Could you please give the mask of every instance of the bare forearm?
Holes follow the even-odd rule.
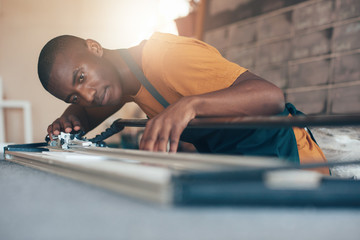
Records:
[[[245,80],[237,84],[226,89],[201,95],[192,96],[186,97],[182,100],[189,110],[194,111],[195,117],[216,116],[246,116],[269,115],[277,114],[283,111],[284,105],[284,95],[280,89],[268,82],[258,79],[260,80]]]

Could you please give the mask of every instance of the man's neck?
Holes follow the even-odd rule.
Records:
[[[131,96],[136,95],[139,90],[141,85],[137,78],[134,76],[118,52],[118,50],[114,50],[104,49],[104,53],[103,57],[104,57],[113,64],[119,73],[120,77],[119,81],[123,82],[122,83],[123,91],[123,97],[125,101],[131,101]],[[139,45],[129,48],[128,50],[140,68],[142,69],[142,51],[145,41],[142,41]]]

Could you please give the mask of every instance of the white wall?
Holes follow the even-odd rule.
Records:
[[[32,103],[34,141],[43,141],[47,126],[63,112],[67,105],[53,97],[43,89],[37,76],[37,60],[40,50],[47,41],[56,36],[64,34],[71,34],[86,38],[94,38],[107,48],[119,48],[132,46],[151,35],[154,29],[170,32],[174,32],[173,22],[164,22],[158,7],[159,0],[0,0],[0,74],[4,82],[4,99],[28,100]],[[7,110],[5,114],[7,142],[23,142],[23,132],[22,113],[17,110]],[[120,116],[127,117],[134,108],[128,106],[128,110]],[[117,119],[118,115],[112,119]]]

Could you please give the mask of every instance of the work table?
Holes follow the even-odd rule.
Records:
[[[0,239],[152,239],[208,239],[301,239],[357,239],[360,234],[360,209],[334,208],[290,207],[236,207],[232,206],[184,207],[163,207],[124,196],[110,191],[41,171],[6,161],[0,159]]]

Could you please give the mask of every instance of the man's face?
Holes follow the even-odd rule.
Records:
[[[56,97],[68,103],[78,104],[84,106],[102,106],[119,104],[122,96],[122,88],[119,74],[113,65],[104,58],[98,56],[83,46],[81,48],[77,47],[71,48],[57,55],[52,68],[48,87],[48,91]]]

